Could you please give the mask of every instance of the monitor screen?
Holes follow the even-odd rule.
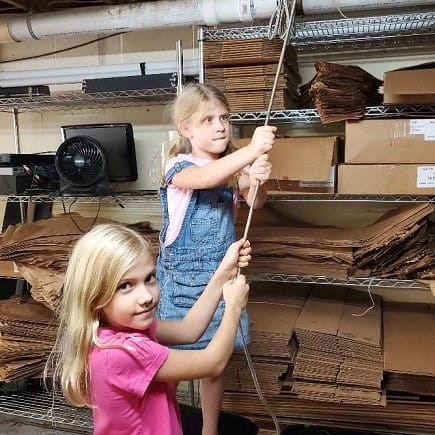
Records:
[[[61,126],[63,140],[76,136],[87,136],[92,138],[99,142],[106,153],[108,168],[107,174],[110,182],[114,183],[135,181],[138,177],[135,147],[132,125],[129,123],[112,123],[108,124],[92,124]]]

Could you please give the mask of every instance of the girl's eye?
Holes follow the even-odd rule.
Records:
[[[126,290],[130,288],[131,286],[132,285],[128,282],[125,282],[121,284],[117,287],[117,290]]]
[[[227,121],[229,120],[229,116],[227,113],[226,115],[222,115],[221,118],[222,121]]]
[[[151,274],[146,277],[144,282],[146,283],[144,284],[154,284],[156,281],[156,274]]]

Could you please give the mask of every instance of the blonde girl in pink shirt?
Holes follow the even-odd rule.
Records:
[[[246,305],[249,288],[243,275],[233,280],[237,267],[247,267],[251,251],[249,242],[240,240],[232,244],[207,286],[203,294],[184,318],[178,321],[156,320],[155,313],[159,300],[159,288],[156,278],[156,268],[149,244],[142,236],[124,226],[116,224],[102,224],[93,228],[76,243],[67,268],[59,316],[60,322],[56,345],[48,362],[46,373],[55,362],[54,379],[59,379],[65,397],[72,405],[92,407],[95,435],[181,435],[182,431],[174,384],[179,381],[219,375],[223,370],[232,352],[240,315]],[[207,348],[199,350],[171,350],[168,345],[194,342],[204,333],[223,294],[226,309],[220,326]]]

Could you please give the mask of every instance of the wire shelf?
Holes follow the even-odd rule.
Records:
[[[371,277],[365,278],[358,278],[352,277],[345,280],[336,279],[322,276],[287,275],[285,274],[253,274],[248,276],[251,281],[265,281],[289,283],[302,284],[326,284],[363,287],[379,287],[405,289],[422,289],[426,290],[430,289],[429,284],[423,281],[413,280],[400,280],[380,278]]]
[[[60,394],[54,395],[52,392],[41,389],[30,388],[19,392],[3,394],[0,394],[0,416],[12,417],[18,421],[31,423],[47,427],[66,430],[81,434],[92,433],[93,431],[92,411],[88,408],[79,408],[69,405]],[[180,403],[190,404],[189,391],[177,391],[177,398]]]
[[[129,193],[118,193],[113,196],[96,197],[92,196],[66,196],[44,195],[0,195],[0,202],[5,201],[17,203],[27,203],[62,202],[66,204],[71,203],[99,203],[120,205],[129,203],[160,204],[160,197],[157,191],[133,191]],[[329,194],[270,194],[267,198],[267,202],[368,202],[388,202],[392,203],[401,202],[411,203],[426,202],[435,202],[435,196],[411,195],[351,195]]]
[[[410,46],[417,43],[424,43],[435,42],[435,12],[428,12],[424,13],[412,13],[382,16],[328,20],[322,20],[302,22],[296,22],[295,33],[291,43],[299,51],[328,50],[332,48],[338,48],[345,45],[350,45],[355,48],[380,48],[391,46],[406,45]],[[207,41],[217,41],[227,39],[246,39],[269,38],[269,30],[268,26],[249,27],[220,29],[207,28],[203,29],[203,38]]]
[[[307,195],[299,194],[278,194],[274,195],[268,195],[267,201],[274,202],[308,202],[312,201],[319,202],[386,202],[392,203],[401,202],[411,203],[428,202],[435,202],[435,196],[404,195],[351,195],[329,194],[305,194]]]
[[[163,104],[172,100],[176,95],[176,88],[161,88],[157,89],[152,89],[129,91],[117,91],[88,94],[81,93],[60,95],[40,95],[10,98],[0,98],[0,112],[9,112],[13,110],[22,111],[49,111],[83,109],[93,109],[97,107],[108,108],[154,105]]]
[[[45,426],[55,428],[73,430],[77,430],[77,433],[92,433],[92,414],[90,410],[86,408],[76,408],[69,405],[61,398],[49,392],[28,389],[24,391],[4,395],[0,395],[0,415],[12,417],[20,421],[25,421],[39,424]]]
[[[418,117],[422,118],[435,116],[435,105],[408,105],[398,106],[393,105],[389,106],[368,106],[363,114],[363,118],[367,119],[378,118],[386,118],[405,117],[414,118]],[[321,122],[319,114],[316,109],[293,109],[285,110],[270,111],[269,121],[279,123],[298,123],[309,124]],[[259,112],[246,112],[230,113],[230,120],[232,124],[255,124],[266,120],[267,115],[267,111]]]
[[[50,193],[42,195],[37,194],[33,195],[0,195],[0,201],[6,201],[16,203],[32,202],[35,203],[54,202],[73,203],[94,203],[117,204],[121,205],[127,203],[138,203],[138,202],[150,204],[160,203],[160,197],[157,191],[145,190],[147,191],[136,190],[138,191],[118,192],[111,196],[75,196],[71,195],[65,196],[59,196],[54,193]]]
[[[327,49],[338,46],[350,45],[356,48],[381,48],[390,46],[407,45],[435,41],[435,12],[414,13],[373,17],[345,19],[300,23],[296,24],[296,37],[293,43],[298,51]]]

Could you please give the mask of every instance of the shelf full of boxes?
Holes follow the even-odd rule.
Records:
[[[417,304],[419,314],[407,305],[403,312],[388,301],[372,297],[378,290],[398,290],[393,298],[403,292],[410,301],[415,290],[426,290],[429,302],[435,293],[433,283],[434,263],[432,231],[427,232],[429,243],[420,252],[431,257],[432,271],[423,279],[391,278],[369,273],[389,268],[380,246],[373,248],[380,256],[352,269],[357,274],[338,279],[337,257],[325,268],[326,251],[322,245],[328,238],[344,241],[329,230],[304,223],[303,230],[273,216],[270,221],[262,214],[258,224],[253,225],[249,238],[256,251],[250,267],[253,290],[248,307],[252,328],[250,351],[258,380],[271,408],[282,423],[328,424],[343,427],[406,433],[432,433],[435,427],[435,421],[429,415],[434,409],[435,373],[428,368],[432,357],[423,344],[434,333],[433,316],[426,303]],[[203,80],[223,88],[236,109],[231,112],[231,122],[251,132],[254,125],[271,124],[285,126],[289,137],[279,137],[270,153],[273,169],[268,203],[292,210],[301,204],[322,213],[322,205],[331,205],[339,213],[341,208],[357,203],[373,207],[390,205],[400,210],[428,207],[417,237],[422,243],[426,229],[432,227],[435,186],[434,133],[435,103],[434,65],[430,64],[414,69],[387,72],[383,78],[385,100],[363,107],[357,117],[342,117],[343,135],[309,135],[310,128],[322,123],[322,112],[316,107],[302,107],[290,99],[296,89],[288,89],[298,78],[293,64],[284,66],[278,86],[277,98],[270,113],[266,112],[274,68],[277,64],[279,44],[267,46],[269,27],[246,27],[225,29],[202,28],[199,36],[204,63]],[[406,51],[411,47],[435,46],[434,12],[297,23],[288,60],[302,54],[314,63],[317,55],[327,53],[331,59],[339,51],[380,51],[393,47]],[[349,334],[362,349],[366,343],[359,335],[364,319],[373,315],[378,320],[366,323],[377,338],[371,344],[385,345],[384,361],[372,359],[369,365],[383,367],[376,378],[346,379],[342,371],[348,363],[344,355],[338,364],[331,344],[321,349],[317,347],[325,337],[332,337],[339,343],[346,327],[356,326]],[[229,363],[224,402],[225,409],[247,414],[263,422],[270,417],[258,404],[254,386],[241,355],[235,355]],[[392,344],[394,340],[405,343],[421,358],[422,364],[398,363],[397,350]],[[414,264],[421,260],[420,254],[412,259],[413,248],[411,244],[403,248],[397,239],[390,247],[390,254],[401,251]],[[396,391],[416,394],[426,404],[414,407],[405,394],[402,408],[395,401]],[[345,304],[354,305],[352,316],[341,316],[343,286],[349,286]],[[393,334],[402,321],[417,325],[413,339],[405,332]],[[298,346],[304,347],[304,331],[319,341],[310,345],[298,354]],[[364,377],[364,365],[355,352],[354,368]],[[359,296],[352,293],[355,288],[363,289],[367,305],[357,303]],[[306,129],[306,134],[291,135],[292,126]],[[417,387],[417,372],[427,384],[427,388]],[[404,370],[398,387],[394,369]],[[244,139],[236,140],[241,147],[248,142],[249,132]],[[413,417],[421,412],[426,415],[417,422]],[[246,41],[251,45],[245,53],[241,48]],[[311,319],[309,308],[320,310]],[[333,326],[326,335],[323,323]],[[381,216],[380,223],[392,217],[388,214]],[[296,210],[288,216],[300,218]],[[352,253],[359,251],[357,245],[352,245]],[[260,64],[267,56],[269,65]],[[310,290],[315,296],[316,302],[309,297]],[[304,245],[310,248],[301,254]],[[415,339],[416,346],[408,344]]]

